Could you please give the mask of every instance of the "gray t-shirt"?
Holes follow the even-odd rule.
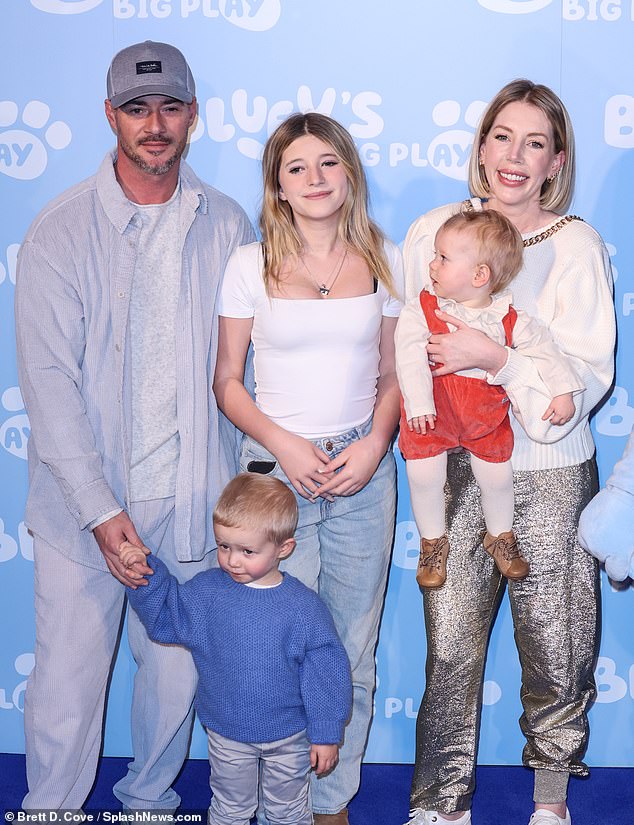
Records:
[[[177,419],[175,331],[176,315],[181,276],[180,185],[167,203],[156,205],[136,205],[143,224],[132,288],[129,320],[132,373],[132,434],[130,480],[131,501],[137,501],[167,497],[175,494],[176,473],[180,447]]]

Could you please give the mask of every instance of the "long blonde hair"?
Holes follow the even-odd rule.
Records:
[[[480,149],[500,111],[507,105],[513,102],[524,102],[535,106],[546,116],[553,130],[555,154],[564,151],[565,157],[564,165],[553,179],[544,181],[541,191],[540,200],[542,208],[563,214],[568,207],[573,194],[575,171],[575,146],[574,133],[568,112],[560,99],[549,87],[524,79],[516,79],[502,88],[489,104],[483,115],[475,135],[469,169],[469,187],[472,194],[486,199],[489,194],[489,187],[483,167],[479,163]]]
[[[269,295],[272,285],[278,286],[284,258],[299,257],[304,246],[294,223],[292,209],[288,203],[280,198],[279,174],[283,153],[297,139],[306,135],[311,135],[328,144],[343,166],[348,180],[348,195],[342,207],[338,233],[346,247],[360,255],[365,261],[370,271],[393,295],[395,291],[392,277],[384,250],[384,235],[368,214],[368,192],[366,178],[357,150],[349,133],[336,121],[322,113],[292,114],[275,130],[266,143],[262,160],[263,182],[263,198],[259,221],[264,259],[263,279]]]

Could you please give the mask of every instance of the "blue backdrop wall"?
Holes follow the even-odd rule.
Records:
[[[614,263],[619,341],[616,387],[594,422],[602,479],[621,453],[634,422],[632,354],[634,297],[632,186],[634,182],[634,64],[630,55],[634,28],[634,0],[268,0],[8,0],[0,10],[0,438],[0,751],[19,752],[23,750],[22,713],[25,681],[33,665],[32,544],[22,522],[27,483],[26,453],[29,425],[17,384],[14,356],[13,299],[16,254],[27,227],[43,204],[64,189],[92,173],[114,140],[103,114],[106,69],[115,50],[145,38],[172,42],[184,51],[196,77],[200,116],[190,141],[189,160],[203,178],[235,197],[255,219],[260,193],[258,162],[263,142],[278,122],[293,111],[315,109],[336,117],[352,132],[369,175],[374,216],[397,243],[402,241],[411,222],[424,210],[466,196],[466,169],[474,128],[485,102],[507,81],[521,75],[549,85],[565,100],[575,125],[579,151],[578,183],[572,211],[592,222],[605,238]],[[420,594],[414,579],[418,540],[402,471],[396,540],[378,656],[378,684],[368,761],[412,762],[415,716],[424,684],[424,643]],[[603,575],[603,634],[597,670],[599,697],[591,712],[592,730],[588,759],[593,765],[634,765],[631,737],[621,735],[634,729],[634,600],[631,588],[614,589]],[[519,673],[508,607],[504,603],[492,639],[486,674],[480,762],[518,764],[521,755]],[[129,755],[128,713],[134,665],[124,642],[112,683],[107,721],[105,754]],[[191,754],[204,758],[207,744],[197,728]]]

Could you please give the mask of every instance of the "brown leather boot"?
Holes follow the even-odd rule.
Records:
[[[347,808],[346,808],[336,814],[321,814],[315,813],[313,816],[314,825],[349,825],[348,812]]]
[[[510,530],[495,537],[486,531],[483,541],[484,549],[492,556],[499,571],[505,577],[512,580],[521,580],[527,576],[530,568],[528,563],[519,550],[514,533]]]
[[[421,538],[419,559],[416,580],[421,588],[438,588],[446,582],[446,562],[449,549],[449,544],[446,534],[438,538],[430,540],[425,538]]]

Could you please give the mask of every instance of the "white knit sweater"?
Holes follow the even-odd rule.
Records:
[[[576,413],[566,425],[554,427],[540,420],[551,398],[532,359],[509,348],[507,363],[489,382],[505,386],[515,414],[511,419],[515,440],[512,462],[515,470],[535,470],[569,466],[581,463],[594,455],[594,445],[588,422],[589,414],[607,392],[613,376],[615,336],[616,331],[612,293],[612,278],[608,253],[598,233],[587,223],[576,220],[566,224],[548,238],[524,249],[524,266],[511,284],[514,305],[545,323],[563,354],[569,357],[586,390],[575,396]],[[462,203],[454,203],[433,210],[419,218],[409,230],[404,246],[406,298],[411,300],[429,281],[429,263],[432,259],[436,232],[446,219],[461,209]],[[549,228],[550,224],[522,237],[527,239]],[[483,208],[479,199],[472,199],[475,210]],[[519,421],[531,432],[530,438]]]

